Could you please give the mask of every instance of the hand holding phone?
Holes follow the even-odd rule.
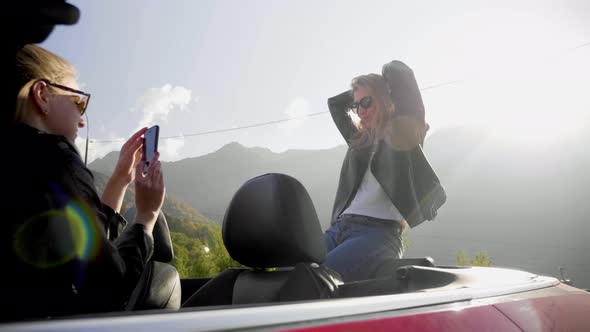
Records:
[[[157,125],[148,129],[143,132],[143,153],[142,160],[145,162],[136,164],[135,172],[135,201],[137,210],[137,214],[135,218],[136,223],[144,225],[146,233],[151,234],[156,224],[157,217],[160,213],[165,196],[165,189],[161,163],[158,159],[158,150],[159,128]],[[137,174],[140,172],[144,174]]]
[[[146,173],[150,162],[155,154],[158,150],[159,131],[159,127],[160,126],[156,125],[146,130],[144,134],[143,154],[143,158],[145,161],[143,172]]]

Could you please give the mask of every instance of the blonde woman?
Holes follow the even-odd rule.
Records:
[[[75,68],[66,60],[36,45],[26,45],[17,52],[15,64],[15,87],[16,108],[13,112],[13,121],[8,132],[4,132],[5,159],[4,203],[5,227],[2,233],[0,254],[5,265],[0,284],[2,294],[9,305],[2,312],[2,320],[37,318],[93,312],[122,310],[153,251],[152,231],[163,203],[165,192],[161,167],[157,154],[153,159],[146,174],[142,172],[141,150],[145,128],[135,133],[122,147],[117,164],[101,198],[95,191],[93,175],[84,165],[74,144],[78,130],[85,125],[82,115],[86,112],[91,95],[79,90]],[[126,227],[126,222],[119,214],[125,190],[135,180],[137,216],[134,224]]]
[[[342,165],[330,228],[324,233],[328,254],[324,264],[340,273],[345,281],[353,281],[374,278],[377,270],[389,260],[402,257],[403,251],[401,236],[406,227],[414,227],[426,220],[433,219],[437,210],[446,200],[446,195],[437,177],[424,156],[421,147],[427,128],[424,118],[424,109],[418,88],[411,69],[401,62],[395,61],[384,67],[384,75],[370,74],[354,78],[351,83],[352,89],[329,99],[328,105],[335,124],[348,144],[348,150]],[[355,123],[350,115],[351,111],[359,117]]]

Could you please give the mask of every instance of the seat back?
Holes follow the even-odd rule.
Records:
[[[181,300],[181,290],[180,277],[175,267],[170,264],[174,257],[173,248],[168,225],[164,214],[161,211],[153,230],[154,246],[154,252],[128,302],[126,310],[169,309],[176,310],[180,308]],[[123,215],[128,222],[134,222],[136,213],[136,208],[129,208]]]
[[[227,270],[208,282],[184,303],[185,307],[204,305],[241,304],[319,299],[335,297],[341,282],[340,276],[335,272],[319,265],[325,260],[326,250],[323,235],[311,198],[301,183],[294,178],[283,174],[266,174],[247,181],[236,193],[229,205],[224,218],[222,233],[225,246],[233,259],[250,268]],[[223,294],[224,302],[214,295]]]
[[[127,310],[171,309],[176,310],[180,308],[181,295],[180,280],[179,275],[175,267],[170,264],[150,260],[147,264],[145,269],[140,279],[127,304]]]

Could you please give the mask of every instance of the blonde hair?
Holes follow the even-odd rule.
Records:
[[[57,83],[63,84],[67,79],[74,79],[78,76],[76,70],[72,64],[63,58],[39,46],[32,44],[28,44],[18,51],[16,55],[16,78],[15,82],[16,100],[16,107],[13,119],[19,122],[23,117],[29,102],[29,95],[31,86],[37,81],[41,79],[47,79]]]
[[[389,88],[387,83],[383,76],[376,74],[368,74],[354,78],[351,83],[352,91],[356,91],[360,87],[366,88],[369,92],[376,104],[376,112],[374,120],[375,125],[371,128],[366,128],[359,122],[354,124],[358,127],[358,135],[352,141],[352,146],[358,148],[376,144],[380,140],[384,138],[391,124],[392,118],[395,108],[389,94]]]

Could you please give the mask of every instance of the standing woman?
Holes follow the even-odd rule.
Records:
[[[4,220],[0,241],[0,260],[4,265],[0,286],[0,292],[7,305],[0,315],[1,320],[48,317],[84,313],[122,310],[153,252],[152,232],[164,199],[165,191],[160,163],[156,154],[146,173],[142,172],[141,150],[145,128],[135,133],[122,147],[117,164],[102,196],[95,191],[93,174],[84,165],[74,144],[78,130],[86,125],[82,116],[86,111],[91,96],[78,88],[75,68],[64,59],[36,45],[25,45],[16,55],[14,96],[16,104],[9,130],[3,133],[4,151],[2,188],[6,193],[2,201]],[[135,180],[137,216],[134,224],[130,226],[119,214],[125,190]]]
[[[329,99],[328,104],[333,120],[349,147],[342,166],[330,228],[324,233],[328,254],[324,264],[340,273],[346,282],[374,278],[379,267],[391,259],[401,258],[403,251],[401,234],[408,227],[414,227],[426,220],[434,219],[438,209],[446,200],[446,195],[435,173],[425,157],[421,148],[428,126],[425,122],[423,103],[412,70],[400,61],[393,61],[383,67],[383,75],[369,74],[354,78],[351,83],[352,89]],[[349,111],[357,114],[360,121],[355,122],[349,115]]]

